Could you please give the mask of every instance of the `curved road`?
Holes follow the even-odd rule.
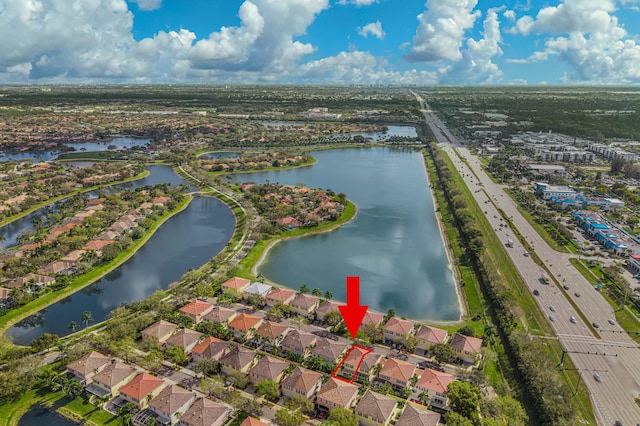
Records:
[[[483,170],[478,159],[455,138],[419,95],[414,93],[421,105],[425,119],[443,150],[448,154],[478,203],[484,210],[489,221],[502,241],[513,240],[513,247],[506,250],[530,291],[538,290],[539,295],[535,297],[540,308],[546,315],[558,338],[589,390],[597,421],[602,425],[613,425],[618,419],[624,425],[640,425],[640,407],[634,403],[634,397],[640,397],[640,346],[631,339],[620,326],[608,322],[615,319],[612,307],[568,261],[566,256],[562,256],[550,247],[518,211],[515,203],[500,186],[494,183]],[[503,212],[526,240],[558,282],[568,286],[569,291],[552,283],[545,286],[540,280],[543,270],[532,258],[524,255],[526,249],[504,221],[499,210]],[[569,301],[573,301],[586,320],[600,324],[595,336]],[[569,320],[575,317],[575,323]]]

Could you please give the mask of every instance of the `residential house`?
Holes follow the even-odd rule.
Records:
[[[278,323],[270,321],[263,321],[256,331],[256,335],[272,344],[279,343],[284,337],[287,332],[291,330],[288,326]]]
[[[228,280],[222,283],[221,286],[222,292],[229,290],[233,290],[240,294],[251,284],[250,280],[238,277],[233,277]]]
[[[423,392],[427,394],[430,401],[429,404],[435,406],[445,409],[448,404],[447,397],[448,387],[451,382],[455,381],[455,376],[447,373],[426,368],[413,389],[416,396]]]
[[[401,390],[409,386],[411,378],[413,377],[416,371],[416,365],[412,363],[393,358],[387,358],[385,361],[379,373],[379,378],[390,383],[396,390]]]
[[[213,305],[207,302],[195,299],[180,308],[179,311],[182,314],[192,319],[196,325],[197,324],[200,323],[206,314],[212,311]]]
[[[105,240],[100,240],[94,239],[85,244],[82,248],[84,250],[91,250],[95,251],[98,255],[101,255],[101,250],[106,246],[114,242],[115,241]]]
[[[267,380],[273,381],[277,383],[281,381],[285,370],[289,365],[289,363],[283,360],[269,356],[263,356],[249,371],[249,377],[251,382],[255,384]]]
[[[258,282],[254,282],[243,290],[243,296],[246,300],[252,295],[258,296],[264,298],[266,301],[266,297],[272,290],[272,286],[262,283]]]
[[[134,377],[133,379],[120,388],[120,396],[129,402],[135,404],[138,408],[143,409],[147,407],[149,401],[159,394],[166,384],[162,379],[145,372],[143,372]]]
[[[155,413],[160,416],[160,423],[164,423],[163,420],[168,422],[168,424],[175,424],[179,418],[195,400],[197,394],[176,385],[171,385],[165,387],[158,395],[149,402],[148,408]]]
[[[142,339],[148,341],[154,339],[161,344],[165,342],[175,331],[178,327],[177,325],[163,320],[160,320],[141,331]]]
[[[342,374],[351,378],[357,369],[356,380],[371,380],[375,371],[375,365],[379,364],[382,357],[380,354],[372,351],[368,351],[360,347],[356,346],[353,349],[345,359],[342,365]]]
[[[280,302],[287,305],[291,303],[296,296],[296,292],[292,290],[279,287],[275,287],[266,297],[266,303],[269,307],[274,305]]]
[[[98,240],[103,240],[113,242],[119,239],[121,235],[120,233],[113,231],[108,230],[99,234],[96,238]]]
[[[242,371],[240,372],[246,373],[253,365],[254,359],[256,355],[256,352],[242,346],[236,346],[220,358],[220,362],[222,365],[222,371],[226,374],[232,369]]]
[[[317,394],[316,400],[316,404],[324,408],[331,410],[339,407],[348,408],[352,407],[354,405],[358,395],[359,386],[358,385],[341,380],[331,376],[328,381],[323,385]]]
[[[367,310],[363,319],[362,324],[362,325],[366,325],[371,324],[376,325],[381,324],[384,320],[385,316],[381,313],[369,310]]]
[[[173,346],[177,346],[182,347],[185,353],[189,353],[198,343],[203,334],[194,330],[184,328],[179,331],[171,336],[166,340],[166,344],[168,347]]]
[[[298,229],[301,225],[302,227],[302,222],[290,216],[286,216],[288,217],[280,218],[276,219],[276,223],[287,230]]]
[[[331,312],[340,312],[339,309],[340,304],[331,300],[327,300],[322,303],[318,307],[315,312],[316,319],[324,320],[325,316]]]
[[[18,278],[7,284],[10,288],[20,288],[24,287],[37,288],[41,289],[54,283],[55,283],[55,278],[46,275],[30,273],[22,277]]]
[[[420,406],[415,405],[412,403],[407,403],[402,414],[396,423],[396,426],[439,426],[441,415]]]
[[[384,336],[386,340],[389,340],[397,343],[406,335],[412,333],[415,323],[411,321],[395,317],[391,317],[387,322],[384,327]]]
[[[268,424],[261,421],[252,417],[248,417],[239,425],[242,426],[269,426]]]
[[[119,361],[109,363],[102,371],[101,371],[93,376],[91,384],[86,389],[88,392],[100,397],[106,396],[115,397],[119,395],[119,390],[122,386],[133,378],[138,372],[137,370],[126,364]]]
[[[319,298],[315,296],[300,293],[295,296],[291,303],[292,311],[306,317],[310,316],[313,312],[319,305]]]
[[[298,395],[310,399],[320,387],[322,383],[321,380],[323,374],[297,366],[290,375],[283,380],[281,386],[283,395],[287,397],[291,397],[294,395]]]
[[[228,352],[228,342],[219,339],[211,336],[209,336],[199,343],[191,350],[191,354],[193,361],[196,361],[206,359],[212,359],[219,361],[222,356]]]
[[[227,326],[229,330],[233,331],[235,337],[239,337],[243,336],[248,339],[252,336],[256,329],[261,324],[263,320],[261,318],[248,314],[240,314],[228,323]]]
[[[318,357],[328,364],[335,363],[343,356],[349,346],[345,343],[324,338],[318,338],[314,348],[312,349],[311,354]]]
[[[215,324],[224,324],[231,320],[237,316],[237,312],[235,310],[215,305],[211,311],[204,315],[203,319],[211,322]]]
[[[7,288],[3,287],[0,287],[0,307],[3,307],[7,305],[9,301],[10,297],[9,297],[11,290]]]
[[[76,266],[76,262],[64,261],[65,260],[60,260],[51,263],[38,271],[43,274],[64,274],[71,275],[77,272]]]
[[[69,373],[73,374],[73,378],[87,385],[91,383],[94,376],[105,368],[111,363],[111,358],[100,353],[99,352],[91,351],[68,365],[67,369]]]
[[[230,409],[226,406],[213,401],[207,398],[199,398],[188,408],[180,418],[178,425],[181,426],[222,426],[228,418]]]
[[[312,346],[316,344],[318,337],[310,333],[294,329],[288,332],[282,341],[281,346],[283,350],[296,353],[304,357],[308,356]]]
[[[360,420],[360,425],[365,426],[385,426],[389,425],[398,402],[393,398],[368,390],[367,390],[358,403],[355,408],[355,412]]]
[[[427,352],[433,345],[438,344],[442,344],[446,343],[448,336],[448,332],[444,330],[438,328],[421,325],[419,329],[416,333],[416,337],[418,341],[417,349]]]
[[[474,364],[481,352],[482,343],[482,339],[463,335],[458,333],[454,333],[449,343],[450,347],[456,352],[459,359],[466,363]]]
[[[84,250],[74,250],[70,252],[65,256],[60,259],[60,260],[70,262],[76,264],[79,262],[86,251]]]

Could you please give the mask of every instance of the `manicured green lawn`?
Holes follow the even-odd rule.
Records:
[[[57,409],[57,412],[66,417],[75,421],[76,419],[83,422],[83,424],[110,425],[120,424],[120,421],[118,417],[113,415],[97,406],[88,402],[85,398],[81,396],[69,402],[65,405]]]

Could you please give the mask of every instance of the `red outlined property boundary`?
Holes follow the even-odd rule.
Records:
[[[331,373],[331,377],[350,383],[353,383],[357,375],[365,356],[374,351],[371,349],[354,344],[336,367]],[[350,380],[339,376],[337,374],[344,362],[348,358],[352,351],[357,348],[363,350],[364,352],[357,364],[356,368]]]

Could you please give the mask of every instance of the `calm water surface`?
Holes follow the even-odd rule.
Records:
[[[124,137],[116,138],[107,142],[74,142],[64,143],[63,145],[75,148],[77,152],[86,152],[107,151],[109,146],[115,145],[117,150],[139,146],[144,146],[148,144],[151,139],[142,139]],[[58,157],[59,153],[56,149],[51,151],[47,151],[11,153],[5,153],[0,159],[0,161],[7,161],[11,160],[20,161],[24,161],[32,159],[36,162],[43,161],[49,161]]]
[[[421,152],[375,148],[370,149],[345,149],[312,152],[319,161],[312,167],[236,175],[240,181],[273,182],[295,185],[300,182],[315,188],[333,189],[336,193],[343,192],[358,206],[358,214],[354,220],[336,230],[318,235],[284,241],[274,248],[260,270],[268,279],[296,289],[302,284],[333,292],[335,298],[345,301],[345,277],[349,275],[361,276],[361,301],[372,309],[384,311],[392,308],[401,316],[439,320],[457,320],[460,313],[453,276],[435,217],[433,201]]]
[[[52,411],[42,406],[35,406],[28,411],[18,422],[18,426],[75,426],[78,424],[68,420]]]
[[[55,304],[25,319],[7,331],[17,344],[27,344],[44,333],[53,333],[63,336],[70,333],[68,326],[73,321],[79,324],[81,315],[84,310],[90,310],[95,321],[102,321],[110,311],[124,303],[144,299],[158,289],[166,289],[170,283],[177,280],[191,268],[198,268],[219,252],[229,240],[235,228],[235,218],[228,207],[216,199],[205,197],[196,197],[185,210],[170,218],[132,258],[115,270],[93,284]],[[185,182],[167,166],[153,166],[151,175],[147,178],[137,181],[134,185],[161,183],[168,180],[175,184]]]

